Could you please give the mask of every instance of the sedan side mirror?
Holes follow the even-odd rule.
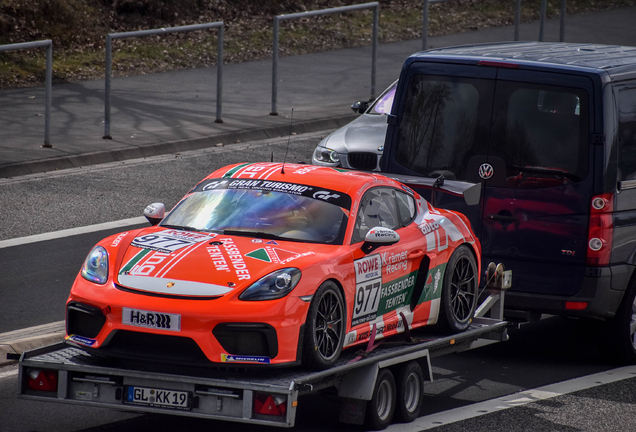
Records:
[[[150,223],[150,224],[154,226],[160,223],[163,219],[165,215],[165,205],[162,203],[154,203],[147,206],[144,211],[144,215]]]
[[[400,238],[399,234],[395,231],[391,229],[377,226],[369,230],[365,237],[365,240],[362,246],[362,251],[365,253],[369,253],[375,249],[381,246],[385,246],[394,244],[399,242]]]
[[[364,101],[357,101],[351,105],[351,108],[354,113],[361,114],[365,112],[368,109],[369,103]]]

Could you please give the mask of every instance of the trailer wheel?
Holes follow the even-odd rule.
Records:
[[[422,369],[417,361],[412,361],[399,368],[396,378],[396,384],[397,396],[395,413],[397,421],[403,423],[409,423],[415,420],[419,415],[423,399],[423,394],[424,390],[423,383],[424,379]]]
[[[321,370],[331,367],[339,358],[344,343],[345,321],[344,302],[336,284],[331,281],[325,281],[318,289],[313,297],[308,313],[306,324],[304,344],[303,363],[313,370]]]
[[[367,402],[365,423],[366,427],[371,430],[383,430],[391,424],[395,410],[396,402],[396,388],[394,376],[389,369],[381,369],[378,374],[371,401]]]
[[[610,333],[613,337],[613,345],[617,352],[619,360],[626,364],[636,364],[636,281],[632,281],[629,285],[622,302],[615,317],[610,322]]]
[[[439,323],[440,327],[445,331],[452,333],[462,332],[468,328],[473,317],[477,302],[478,284],[477,265],[473,255],[467,246],[462,245],[455,250],[448,262],[444,275]]]

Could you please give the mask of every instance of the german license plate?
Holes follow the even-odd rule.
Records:
[[[174,409],[181,410],[191,410],[191,392],[160,389],[134,386],[124,386],[123,402],[127,404]]]

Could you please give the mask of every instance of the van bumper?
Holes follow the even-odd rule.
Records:
[[[620,304],[634,269],[633,265],[618,265],[609,267],[595,268],[586,268],[585,276],[580,290],[575,296],[556,296],[510,291],[506,292],[505,303],[505,309],[512,310],[527,311],[558,315],[606,320],[614,317]]]

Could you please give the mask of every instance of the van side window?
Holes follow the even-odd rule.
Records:
[[[395,230],[402,226],[398,214],[396,203],[396,191],[389,188],[375,188],[366,192],[362,199],[358,213],[352,238],[352,244],[359,242],[364,240],[366,235],[371,228],[378,227],[389,228]]]
[[[618,162],[619,172],[618,181],[629,180],[636,180],[636,88],[623,88],[618,93],[618,99],[617,103],[618,107]]]
[[[489,115],[492,98],[493,81],[460,77],[452,78],[427,75],[414,75],[408,84],[407,96],[399,127],[399,136],[395,156],[398,163],[426,177],[438,177],[441,173],[448,179],[464,179],[468,159],[475,152],[473,147],[477,145],[487,146],[488,122],[485,115]]]
[[[496,95],[491,138],[492,144],[490,154],[503,159],[506,165],[506,174],[505,187],[532,189],[559,186],[580,181],[587,176],[588,164],[589,120],[587,94],[581,89],[513,82],[499,82]]]

